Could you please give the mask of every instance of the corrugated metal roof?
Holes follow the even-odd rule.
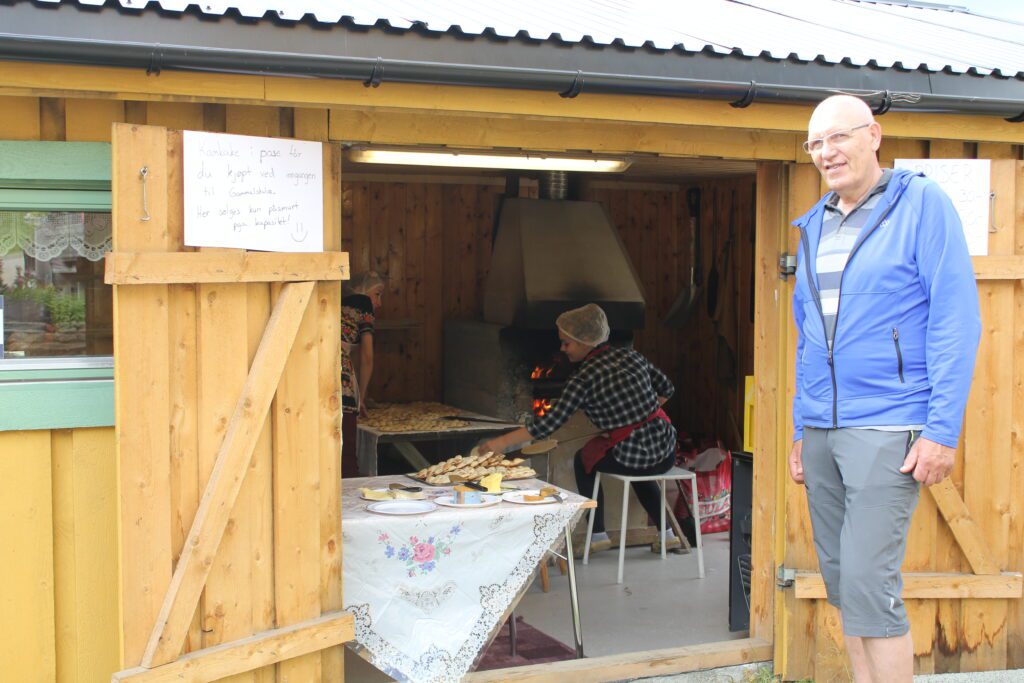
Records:
[[[1024,77],[1024,24],[981,16],[964,10],[867,0],[687,0],[668,3],[661,0],[519,0],[512,2],[482,2],[469,0],[206,0],[116,0],[125,8],[143,10],[157,6],[170,12],[184,12],[191,6],[208,15],[223,15],[232,10],[247,18],[275,17],[289,22],[308,18],[325,25],[346,21],[358,26],[386,25],[399,30],[413,29],[481,36],[655,48],[659,50],[703,51],[779,60],[793,59],[860,66]],[[102,5],[106,0],[76,0],[80,5]]]

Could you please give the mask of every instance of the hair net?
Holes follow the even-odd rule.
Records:
[[[386,285],[383,278],[377,271],[369,270],[353,275],[349,280],[344,282],[343,289],[345,295],[356,294],[366,294],[375,287]]]
[[[578,342],[590,346],[597,346],[609,340],[610,330],[606,315],[598,305],[591,303],[582,307],[564,312],[556,320],[556,325],[565,335]]]

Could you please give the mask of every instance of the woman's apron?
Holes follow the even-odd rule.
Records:
[[[670,419],[661,406],[654,412],[642,421],[610,430],[607,434],[603,434],[593,438],[584,445],[581,451],[581,460],[587,474],[591,474],[594,468],[607,454],[610,449],[627,438],[633,431],[641,426],[658,419],[671,423]]]

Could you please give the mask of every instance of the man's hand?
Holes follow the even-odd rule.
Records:
[[[915,442],[908,453],[900,470],[903,473],[913,472],[914,479],[926,486],[930,486],[940,482],[952,472],[955,462],[956,450],[921,437]]]
[[[804,472],[802,462],[802,439],[794,442],[789,457],[789,464],[790,474],[793,480],[800,485],[804,484]]]

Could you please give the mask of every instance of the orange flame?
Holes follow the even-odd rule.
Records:
[[[532,380],[551,377],[554,373],[555,369],[555,365],[546,366],[536,365],[530,376]]]
[[[533,402],[533,413],[538,417],[543,417],[552,409],[553,403],[548,399],[535,399]]]

